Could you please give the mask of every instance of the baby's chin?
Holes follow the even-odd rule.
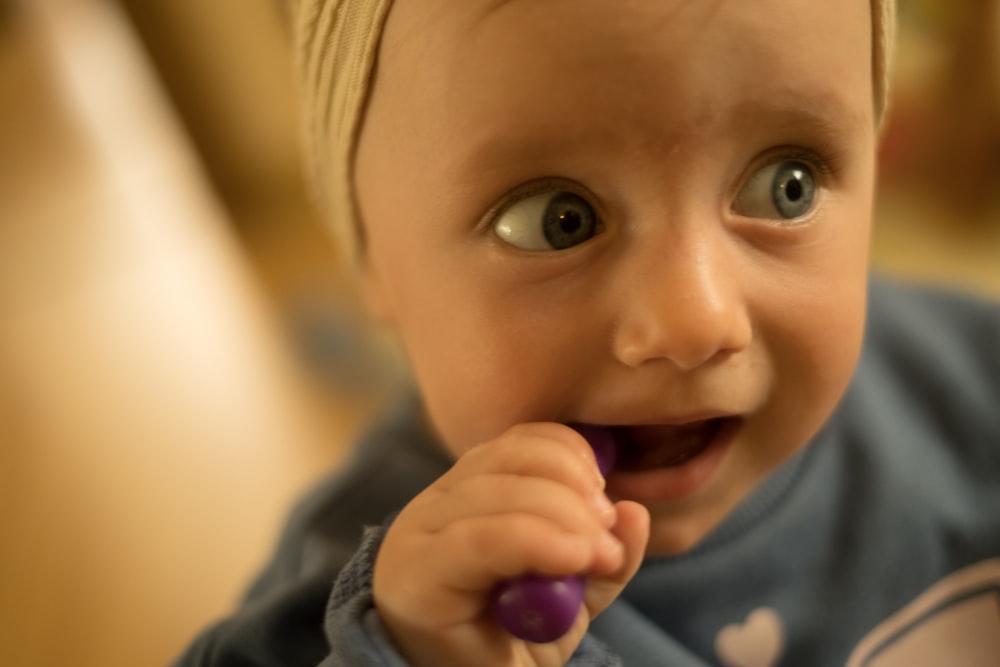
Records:
[[[650,514],[650,533],[646,551],[647,557],[669,557],[681,555],[690,551],[699,545],[718,527],[752,490],[751,486],[744,493],[732,488],[725,496],[697,504],[692,503],[687,506],[675,506],[665,507],[661,505],[646,506]]]

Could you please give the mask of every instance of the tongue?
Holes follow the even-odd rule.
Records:
[[[709,420],[689,424],[674,426],[670,425],[633,427],[622,429],[620,440],[625,444],[621,449],[618,469],[629,471],[639,471],[679,466],[693,459],[707,448],[719,428],[720,420]]]

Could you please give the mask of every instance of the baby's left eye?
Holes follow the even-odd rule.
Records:
[[[802,217],[812,210],[815,202],[817,186],[812,168],[800,161],[787,160],[768,165],[754,173],[748,180],[736,197],[733,207],[736,213],[747,217],[780,220],[790,220]]]
[[[531,251],[549,251],[566,249],[582,243],[595,236],[601,229],[600,219],[592,205],[579,195],[564,191],[550,191],[520,199],[503,211],[493,226],[494,233],[507,243],[521,249]]]

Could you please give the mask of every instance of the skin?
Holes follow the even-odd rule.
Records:
[[[591,618],[613,600],[646,555],[678,554],[694,546],[773,470],[808,443],[836,407],[857,362],[863,331],[875,155],[869,2],[618,0],[397,0],[387,25],[355,165],[356,193],[365,235],[365,286],[374,311],[398,331],[435,427],[458,464],[404,509],[387,535],[375,567],[375,604],[398,649],[414,664],[461,665],[472,654],[492,665],[564,665]],[[738,429],[715,463],[679,498],[663,494],[663,477],[612,475],[605,497],[586,443],[563,423],[623,425],[689,422],[707,415],[737,415]],[[571,634],[550,646],[529,646],[504,635],[486,614],[488,593],[497,581],[529,571],[588,574],[588,602]],[[495,228],[519,197],[541,190],[572,191],[590,202],[601,218],[600,232],[584,243],[561,251],[527,251],[506,243]],[[814,173],[818,192],[808,213],[788,221],[746,205],[756,172],[789,158],[806,163]]]

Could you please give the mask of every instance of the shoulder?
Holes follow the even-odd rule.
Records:
[[[899,389],[924,399],[935,399],[950,404],[960,401],[966,412],[994,413],[1000,397],[1000,302],[943,288],[920,287],[877,278],[872,280],[869,293],[868,318],[865,347],[859,366],[859,373],[879,376],[882,382],[899,385]]]
[[[347,465],[321,482],[300,501],[290,515],[270,562],[250,589],[243,604],[232,615],[202,633],[174,665],[316,665],[331,653],[329,638],[324,636],[324,619],[331,608],[340,608],[340,624],[326,629],[345,640],[334,649],[347,658],[326,658],[333,664],[363,664],[352,656],[362,655],[372,645],[363,626],[367,599],[365,588],[381,531],[367,527],[380,526],[450,465],[424,423],[422,406],[412,393],[399,399],[357,444]]]
[[[424,421],[422,404],[413,392],[408,392],[397,398],[356,444],[346,465],[322,480],[299,501],[289,516],[271,561],[252,586],[247,597],[252,599],[299,579],[319,574],[331,578],[347,563],[360,545],[365,528],[382,524],[447,469],[449,462]]]
[[[871,283],[865,344],[854,379],[842,406],[840,423],[865,450],[877,450],[897,472],[928,483],[930,479],[950,480],[951,488],[963,485],[969,479],[984,480],[979,490],[997,488],[996,480],[1000,478],[1000,359],[1000,304],[986,299],[945,289],[910,286],[877,278]]]
[[[947,353],[945,361],[970,356],[991,356],[995,368],[1000,366],[997,352],[1000,348],[1000,301],[947,288],[913,285],[876,277],[870,281],[869,291],[867,344],[877,346],[890,346],[903,356],[917,352],[932,350]]]

